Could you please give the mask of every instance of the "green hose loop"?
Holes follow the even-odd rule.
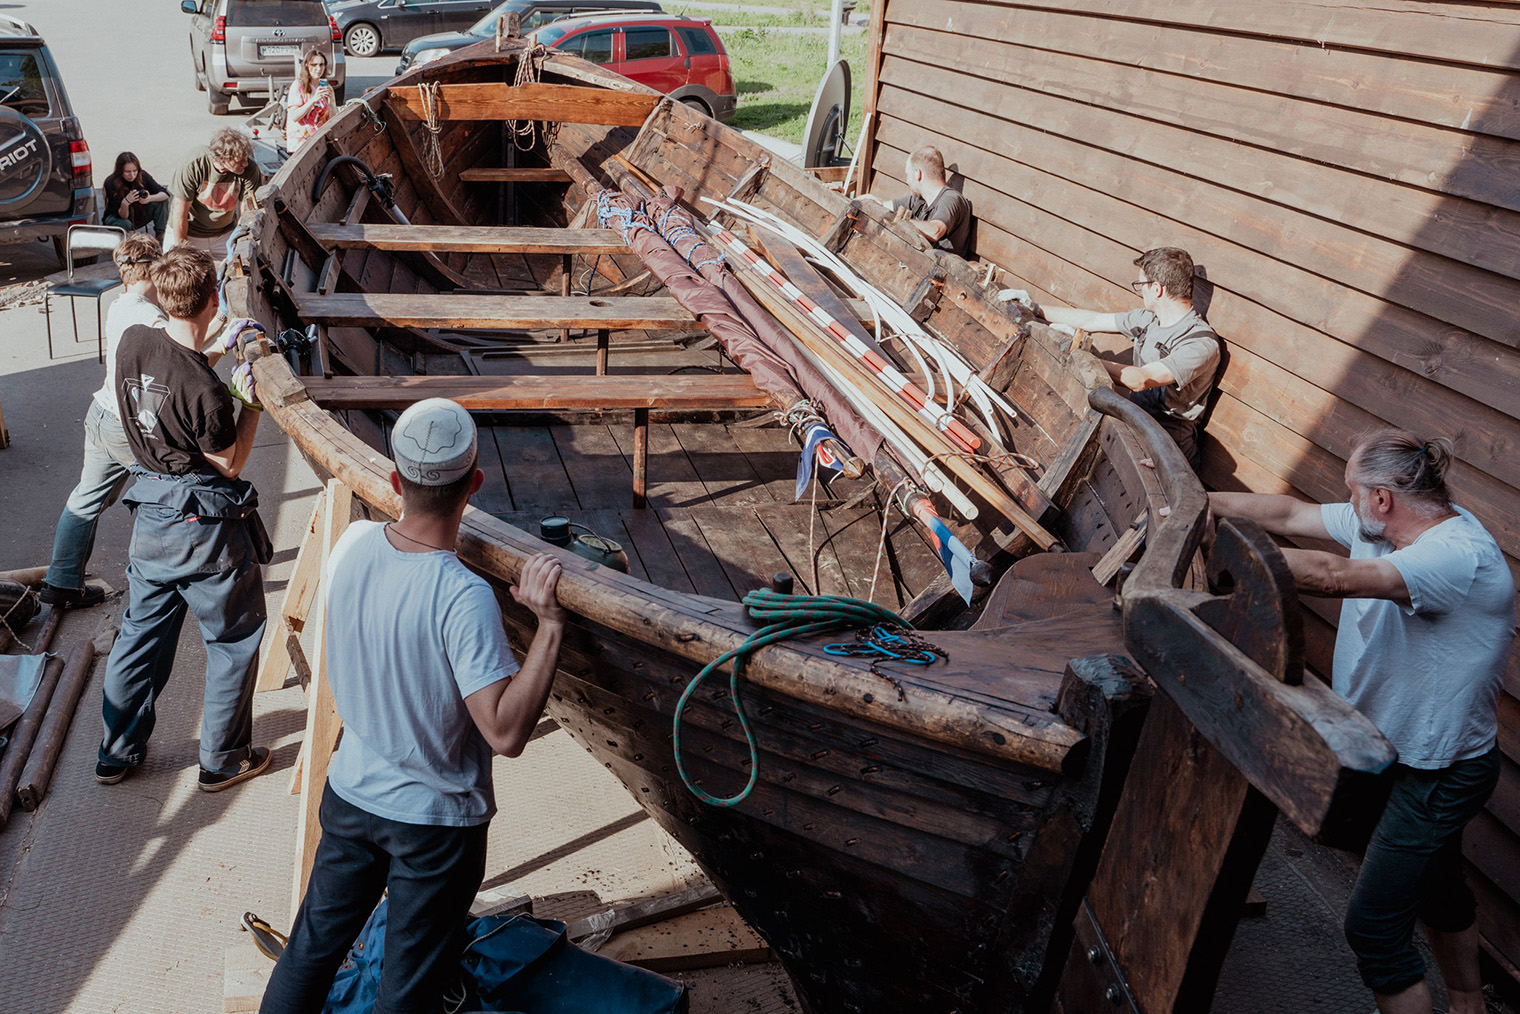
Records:
[[[747,615],[755,622],[765,624],[736,648],[721,655],[703,668],[688,684],[678,700],[673,717],[673,748],[676,767],[685,786],[704,804],[721,807],[735,807],[750,795],[758,781],[758,747],[739,695],[740,670],[750,654],[764,647],[785,640],[841,630],[879,625],[911,629],[911,624],[899,615],[875,604],[847,597],[790,595],[759,589],[747,593],[743,600]],[[750,752],[750,770],[747,784],[736,794],[726,797],[715,796],[700,788],[687,773],[682,756],[681,735],[682,716],[689,700],[703,680],[729,661],[733,661],[729,684],[730,697]]]

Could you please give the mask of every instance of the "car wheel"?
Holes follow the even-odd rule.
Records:
[[[692,97],[688,97],[679,100],[685,105],[694,110],[700,114],[711,117],[712,112],[705,102],[698,98]]]
[[[212,89],[208,89],[208,108],[210,113],[214,115],[225,115],[229,112],[230,104],[230,96],[226,93]]]
[[[344,36],[344,44],[348,53],[353,56],[363,58],[375,56],[379,53],[381,46],[380,34],[374,26],[360,22],[349,27]]]

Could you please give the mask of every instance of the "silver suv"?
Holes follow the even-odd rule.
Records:
[[[268,100],[294,78],[296,62],[305,46],[318,44],[328,58],[328,80],[340,105],[344,100],[346,69],[338,28],[321,0],[182,0],[181,10],[193,16],[189,40],[197,90],[208,92],[208,107],[213,114],[226,114],[233,95]]]

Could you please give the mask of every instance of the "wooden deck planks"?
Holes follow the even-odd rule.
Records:
[[[437,226],[382,224],[343,225],[311,222],[306,228],[323,246],[341,249],[377,249],[395,251],[546,254],[621,254],[629,252],[621,237],[613,230],[472,226]]]
[[[686,424],[676,428],[675,432],[687,456],[713,503],[728,504],[774,503],[774,492],[730,434],[730,428],[721,424],[708,424]],[[676,376],[694,376],[689,373]]]
[[[537,511],[547,515],[578,507],[572,485],[560,458],[553,438],[545,427],[504,425],[490,428],[500,451],[505,473],[513,495],[513,506],[516,511]]]
[[[499,296],[463,294],[403,294],[380,292],[304,296],[299,299],[299,313],[306,320],[332,324],[381,325],[427,328],[465,328],[519,330],[557,327],[672,330],[696,327],[695,318],[670,297]]]

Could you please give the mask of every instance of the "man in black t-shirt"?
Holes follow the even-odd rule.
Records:
[[[143,761],[155,720],[155,704],[171,674],[179,633],[187,612],[194,613],[206,642],[207,665],[200,747],[199,788],[214,792],[261,773],[269,765],[270,751],[252,746],[252,698],[258,650],[266,622],[261,564],[268,561],[270,544],[256,512],[257,497],[251,484],[238,478],[251,450],[260,413],[247,364],[235,370],[232,391],[215,375],[202,352],[217,311],[215,267],[208,253],[185,246],[167,253],[149,268],[159,302],[169,319],[163,328],[136,325],[125,330],[116,354],[116,396],[124,432],[134,457],[136,482],[122,500],[136,513],[128,565],[129,602],[104,675],[104,735],[98,754],[96,780],[113,785]],[[238,338],[230,327],[223,337],[229,346]],[[234,411],[234,393],[245,405]]]
[[[943,155],[935,148],[925,146],[909,156],[905,168],[905,176],[910,192],[908,196],[888,202],[869,194],[862,197],[895,210],[906,206],[912,224],[939,249],[965,257],[972,220],[972,206],[968,199],[947,185]]]

